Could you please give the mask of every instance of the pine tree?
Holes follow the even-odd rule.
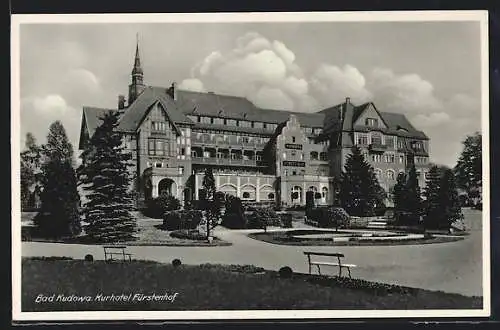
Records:
[[[442,175],[441,171],[438,166],[432,166],[427,174],[426,186],[422,195],[426,198],[425,202],[425,206],[424,227],[427,229],[433,229],[437,228],[442,216],[441,193],[441,179]]]
[[[397,177],[397,181],[393,189],[394,207],[394,211],[396,212],[400,212],[404,210],[405,208],[405,196],[406,190],[405,192],[406,180],[406,174],[402,172],[400,173],[399,173]]]
[[[458,221],[463,220],[463,214],[462,214],[460,202],[454,175],[453,171],[447,169],[442,176],[441,180],[441,184],[439,198],[441,211],[443,215],[440,219],[438,226],[439,229],[445,229],[449,230],[454,222]]]
[[[67,137],[65,129],[59,121],[57,121],[50,125],[46,144],[42,148],[42,155],[43,159],[42,170],[42,180],[43,190],[41,194],[41,210],[34,219],[35,224],[42,235],[51,237],[72,236],[78,235],[81,231],[81,226],[78,207],[79,207],[80,200],[77,188],[76,174],[72,166],[73,160],[73,148]]]
[[[215,180],[213,173],[212,168],[206,168],[204,176],[202,182],[203,189],[204,189],[206,193],[205,198],[208,200],[213,200],[216,191],[216,187]]]
[[[216,188],[215,179],[211,168],[207,168],[205,171],[205,174],[203,178],[202,183],[204,194],[202,204],[202,208],[205,212],[206,222],[206,232],[207,240],[211,235],[211,230],[216,227],[219,223],[221,219],[221,209],[225,199],[224,194],[221,196],[216,192]]]
[[[458,187],[465,190],[471,198],[475,197],[479,197],[479,191],[482,185],[482,135],[477,131],[474,135],[468,136],[466,138],[463,142],[463,150],[455,167],[454,170],[456,178],[456,183]]]
[[[360,216],[370,216],[374,214],[375,207],[377,203],[381,202],[382,196],[380,196],[381,188],[372,168],[365,160],[359,148],[355,146],[352,149],[352,153],[347,157],[344,171],[341,176],[340,193],[340,199],[342,207],[351,215]]]
[[[41,147],[36,144],[36,138],[30,133],[26,134],[25,148],[20,155],[21,164],[20,165],[20,181],[22,208],[29,207],[35,207],[35,201],[37,192],[41,186]]]
[[[412,165],[408,174],[408,179],[405,186],[405,199],[404,203],[405,205],[404,210],[408,213],[407,224],[412,225],[419,225],[420,219],[422,208],[422,204],[421,193],[420,188],[418,182],[418,177],[416,171],[415,165]]]
[[[79,169],[79,179],[88,193],[86,197],[88,201],[83,205],[83,213],[87,224],[86,233],[94,242],[105,243],[123,242],[133,240],[136,229],[136,219],[130,212],[133,208],[133,197],[130,189],[130,175],[129,170],[131,155],[125,152],[122,143],[122,135],[115,129],[118,125],[119,114],[115,112],[107,114],[101,118],[102,122],[95,132],[82,154],[82,165]]]

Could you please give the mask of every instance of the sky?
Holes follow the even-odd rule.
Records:
[[[315,112],[342,102],[349,96],[355,105],[372,100],[379,111],[404,113],[417,129],[424,131],[430,138],[430,157],[432,162],[449,166],[455,166],[465,136],[481,129],[481,78],[480,27],[478,22],[443,21],[439,22],[323,22],[261,23],[108,23],[22,24],[20,31],[20,63],[21,147],[27,132],[33,133],[39,142],[44,144],[50,123],[61,120],[73,145],[77,150],[83,105],[116,108],[119,94],[127,95],[137,36],[146,85],[169,87],[174,81],[183,89],[244,96],[258,106],[304,112]]]

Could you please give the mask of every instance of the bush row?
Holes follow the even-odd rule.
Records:
[[[179,210],[177,211],[172,211],[164,213],[163,221],[163,225],[164,229],[171,231],[175,230],[188,229],[196,229],[202,220],[203,219],[203,215],[202,211],[198,210]]]
[[[329,228],[344,228],[349,226],[349,216],[343,208],[331,206],[323,206],[321,207],[310,208],[306,210],[306,215],[309,220],[316,221],[320,227]]]

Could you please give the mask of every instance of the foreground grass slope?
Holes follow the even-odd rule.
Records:
[[[482,298],[435,292],[418,289],[385,286],[363,281],[342,279],[296,274],[291,278],[280,278],[276,272],[267,271],[251,266],[230,266],[210,265],[190,266],[182,265],[176,268],[170,265],[141,261],[135,261],[131,263],[106,263],[102,261],[87,262],[80,260],[45,260],[23,259],[22,270],[22,311],[124,310],[214,310],[259,309],[454,309],[482,308]],[[177,293],[174,301],[98,302],[93,298],[99,294],[108,295],[137,294],[161,295]],[[41,294],[47,295],[63,295],[90,296],[94,300],[90,302],[58,302],[36,303],[36,297]]]

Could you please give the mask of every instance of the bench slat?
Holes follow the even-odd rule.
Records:
[[[324,265],[339,266],[339,265],[343,267],[357,267],[357,265],[351,264],[341,264],[337,263],[323,262],[311,262],[311,265]]]
[[[344,254],[340,253],[334,253],[316,252],[309,252],[305,251],[307,252],[302,252],[306,255],[312,255],[323,256],[340,257],[344,258]]]

